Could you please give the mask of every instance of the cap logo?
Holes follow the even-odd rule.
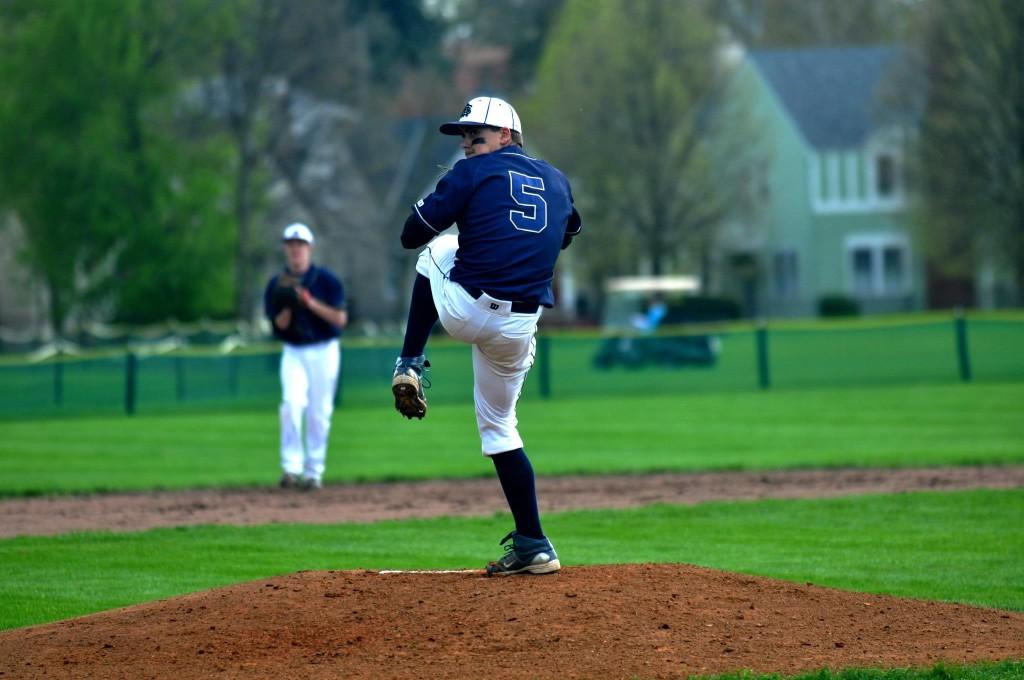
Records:
[[[461,117],[464,118],[470,115],[471,111],[472,111],[472,107],[471,103],[467,102],[462,112]]]

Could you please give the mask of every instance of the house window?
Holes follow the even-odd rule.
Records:
[[[879,236],[855,239],[847,243],[847,247],[850,276],[850,286],[853,294],[861,297],[898,295],[906,293],[909,285],[909,250],[905,241],[899,237]]]
[[[858,247],[851,250],[854,293],[861,295],[871,295],[874,291],[873,256],[872,248],[867,247]]]
[[[884,292],[901,292],[905,286],[906,276],[905,249],[896,245],[889,245],[882,248],[882,283]]]
[[[775,295],[781,299],[792,299],[796,297],[798,292],[798,278],[797,255],[796,251],[781,251],[774,254],[773,265]]]
[[[876,191],[879,197],[884,198],[893,198],[896,192],[896,165],[894,157],[888,154],[881,154],[876,157]]]

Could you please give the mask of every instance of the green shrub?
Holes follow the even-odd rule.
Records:
[[[725,321],[739,319],[741,315],[740,304],[734,300],[727,298],[707,296],[689,296],[677,301],[671,302],[664,323],[668,324],[679,323],[692,323]]]
[[[860,316],[860,306],[857,300],[848,296],[840,294],[823,295],[818,302],[818,314],[822,317],[839,317]]]

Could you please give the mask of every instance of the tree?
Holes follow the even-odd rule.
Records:
[[[608,274],[635,272],[642,261],[656,275],[679,269],[700,269],[716,227],[742,205],[745,178],[757,152],[750,125],[736,99],[730,97],[731,67],[714,27],[703,12],[703,3],[615,0],[595,4],[581,0],[569,0],[554,27],[539,70],[535,94],[524,117],[526,139],[539,138],[543,152],[572,176],[588,235],[578,240],[579,252],[595,283]]]
[[[304,190],[300,177],[305,151],[293,141],[294,98],[303,91],[343,105],[355,112],[376,112],[382,95],[390,93],[404,65],[417,63],[423,53],[441,33],[414,1],[352,0],[233,0],[221,4],[213,51],[217,56],[220,79],[207,81],[211,110],[220,109],[235,148],[234,207],[236,226],[235,311],[243,317],[252,313],[258,292],[255,274],[267,252],[252,235],[268,180],[275,175],[283,178],[317,230],[331,231],[331,220],[313,194]]]
[[[508,0],[498,3],[488,0],[462,0],[454,4],[451,21],[455,36],[485,45],[507,47],[509,51],[507,81],[510,92],[518,92],[532,81],[552,23],[562,7],[564,0]],[[514,25],[514,30],[509,30],[510,23]]]
[[[186,249],[197,241],[190,233],[211,225],[195,222],[195,216],[213,217],[217,186],[205,181],[199,195],[184,162],[188,149],[172,142],[154,121],[162,115],[174,81],[172,70],[175,22],[194,23],[200,2],[184,2],[166,5],[135,0],[95,0],[89,3],[55,2],[41,4],[14,0],[2,6],[4,31],[0,35],[0,160],[0,203],[15,213],[25,226],[28,241],[26,262],[48,289],[50,323],[57,334],[63,333],[69,315],[101,302],[124,302],[124,279],[131,277],[130,286],[159,293],[175,281],[175,272],[157,266],[149,269],[150,277],[138,279],[138,255],[186,248],[185,253],[201,261],[206,254],[201,248]],[[203,283],[197,278],[179,287],[180,297],[161,296],[161,304],[177,298],[186,307]],[[185,222],[173,206],[183,198],[194,207],[202,195],[204,206]],[[121,309],[129,317],[145,317],[151,305],[142,302],[133,310]]]
[[[920,217],[923,234],[934,263],[947,273],[968,274],[984,263],[994,264],[997,271],[1011,271],[1015,289],[1009,297],[1024,301],[1024,71],[1024,4],[1013,0],[978,0],[968,3],[951,0],[930,0],[923,9],[920,51],[924,71],[923,114],[918,140],[914,179],[923,201]]]
[[[739,41],[750,48],[889,43],[903,38],[916,0],[843,0],[839,2],[796,0],[721,0],[710,5],[714,18],[726,25]]]

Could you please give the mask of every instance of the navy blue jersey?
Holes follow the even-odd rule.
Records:
[[[487,154],[462,159],[439,181],[434,192],[414,205],[414,215],[434,236],[457,222],[459,246],[451,279],[461,284],[478,288],[498,299],[539,303],[550,308],[554,302],[551,285],[555,263],[563,245],[579,230],[579,217],[574,208],[570,186],[563,174],[545,161],[527,156],[519,146],[511,145]]]
[[[288,328],[283,331],[277,328],[273,323],[274,312],[271,306],[272,293],[277,284],[278,275],[274,275],[269,281],[264,294],[264,308],[266,316],[271,322],[275,337],[289,344],[303,345],[326,341],[341,336],[341,330],[325,321],[306,307],[299,305],[294,308],[292,321]],[[301,278],[301,285],[309,291],[311,295],[329,306],[339,309],[345,306],[345,295],[343,285],[337,277],[325,268],[312,265]]]

